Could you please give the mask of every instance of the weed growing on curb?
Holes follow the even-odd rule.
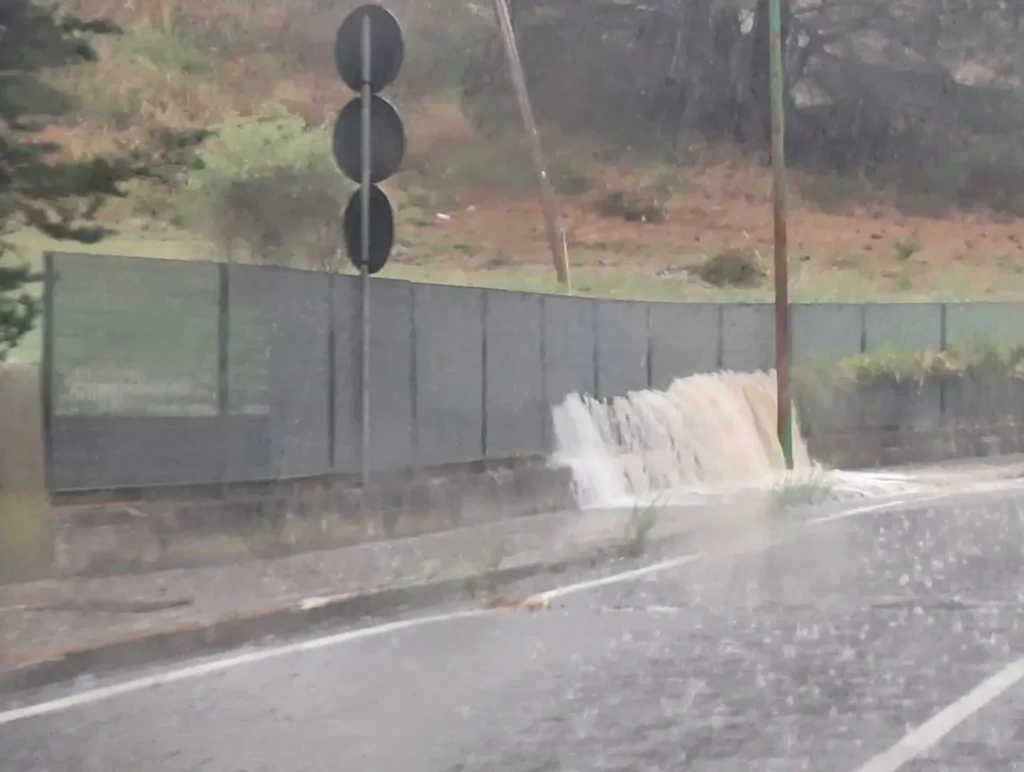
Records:
[[[657,524],[658,520],[657,508],[661,498],[660,494],[648,502],[637,502],[633,507],[625,526],[623,540],[620,551],[622,556],[633,558],[643,555],[646,551],[649,540],[650,533]]]
[[[825,469],[815,467],[809,474],[803,474],[797,477],[791,476],[784,480],[774,489],[769,507],[769,514],[774,517],[778,517],[795,508],[822,503],[828,500],[833,496],[834,484],[828,477]]]

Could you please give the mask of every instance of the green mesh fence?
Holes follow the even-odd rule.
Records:
[[[52,256],[53,274],[50,363],[53,369],[52,410],[57,414],[134,415],[203,415],[217,412],[219,266],[211,264],[90,255],[56,254]]]

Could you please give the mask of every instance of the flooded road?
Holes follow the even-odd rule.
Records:
[[[1024,509],[1015,494],[989,492],[833,520],[791,533],[791,541],[738,556],[683,560],[553,596],[546,610],[451,611],[427,621],[284,645],[265,656],[229,655],[164,681],[158,670],[119,692],[69,688],[32,711],[33,699],[0,713],[0,751],[4,772],[197,772],[331,772],[366,769],[381,772],[496,770],[503,772],[640,772],[644,770],[791,770],[879,772],[906,770],[1024,769],[1024,666],[1014,663],[1024,652]],[[1002,679],[977,699],[964,697],[1002,671]],[[931,729],[892,751],[906,734],[931,720]]]

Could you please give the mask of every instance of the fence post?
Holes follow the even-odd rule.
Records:
[[[867,352],[867,304],[862,302],[859,306],[860,312],[860,353],[863,354]]]
[[[549,296],[542,294],[539,300],[540,327],[538,344],[539,348],[543,413],[542,420],[542,440],[544,444],[544,452],[549,453],[554,449],[553,436],[552,413],[553,405],[549,403],[551,393],[547,359],[547,300]]]
[[[945,352],[948,346],[947,303],[943,302],[940,307],[940,351]],[[939,410],[940,420],[945,418],[947,411],[947,392],[948,384],[946,379],[939,379]]]
[[[599,303],[596,299],[587,301],[591,311],[591,323],[594,342],[593,355],[593,377],[594,399],[602,399],[600,380],[600,326],[598,316],[598,307]]]
[[[409,343],[410,371],[410,415],[412,423],[411,432],[411,439],[412,445],[410,459],[420,459],[419,395],[418,356],[418,340],[416,323],[417,283],[410,283],[409,308],[410,339]]]
[[[482,332],[481,341],[481,435],[480,439],[481,451],[481,458],[488,459],[488,334],[490,321],[489,307],[490,291],[484,288],[481,292],[481,328]]]
[[[227,415],[230,409],[229,391],[230,387],[229,349],[230,341],[230,308],[229,263],[223,262],[218,265],[218,335],[217,352],[218,362],[217,385],[217,409],[220,416]]]
[[[646,350],[646,389],[654,389],[653,359],[652,308],[652,303],[648,302],[644,304],[645,308],[646,324],[647,331],[646,336],[647,345]]]
[[[42,422],[45,486],[47,492],[51,489],[53,481],[53,443],[52,418],[56,407],[55,388],[55,317],[54,300],[56,277],[53,253],[46,252],[43,256],[43,296],[42,341],[40,384],[40,401],[42,412]]]
[[[327,354],[327,389],[328,451],[327,468],[333,472],[337,471],[336,433],[337,427],[336,412],[337,408],[336,335],[336,312],[337,274],[333,270],[326,276],[329,282],[328,305]]]
[[[725,303],[717,303],[717,326],[716,349],[716,370],[721,371],[724,366],[724,339]]]

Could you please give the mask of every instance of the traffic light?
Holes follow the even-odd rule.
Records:
[[[388,261],[394,241],[394,212],[388,197],[376,184],[397,172],[405,153],[404,125],[395,106],[378,93],[396,79],[404,59],[404,42],[400,26],[394,15],[380,5],[370,4],[357,8],[347,16],[338,29],[334,49],[335,64],[343,82],[359,94],[340,111],[334,126],[332,149],[338,167],[345,175],[360,185],[347,204],[342,223],[343,239],[348,257],[356,268],[371,275],[380,271]]]

